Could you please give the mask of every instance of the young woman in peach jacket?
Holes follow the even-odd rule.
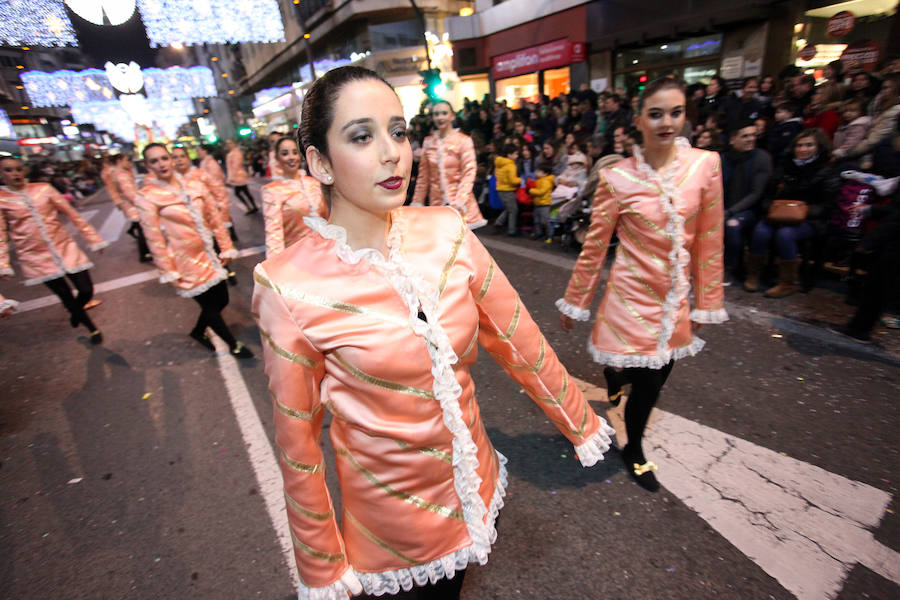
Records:
[[[244,157],[243,153],[234,140],[228,139],[226,142],[227,153],[226,158],[227,184],[234,186],[235,194],[240,202],[245,205],[245,214],[251,214],[259,211],[252,195],[249,191],[248,185],[249,181],[249,175],[244,165]]]
[[[453,115],[449,102],[441,101],[432,106],[432,117],[437,130],[424,140],[418,174],[412,202],[413,205],[423,205],[427,195],[431,206],[451,206],[461,214],[470,229],[476,229],[487,224],[479,209],[473,190],[477,167],[476,156],[472,139],[467,135],[452,127]]]
[[[283,137],[277,141],[273,150],[278,169],[272,171],[278,173],[273,180],[262,188],[262,196],[267,258],[277,254],[296,241],[307,228],[303,220],[306,216],[317,216],[327,219],[329,215],[329,210],[323,199],[320,183],[314,178],[307,175],[301,167],[301,157],[296,141],[288,137]]]
[[[691,148],[683,138],[675,139],[684,124],[685,96],[679,83],[666,77],[647,86],[641,96],[636,123],[644,138],[643,148],[635,145],[634,156],[600,171],[589,231],[563,298],[558,301],[563,329],[572,330],[572,320],[589,320],[591,300],[601,279],[605,258],[613,232],[619,237],[615,259],[587,346],[595,362],[610,366],[605,369],[610,399],[616,404],[623,384],[633,385],[624,411],[629,442],[622,450],[628,472],[644,488],[654,492],[660,487],[653,473],[657,466],[645,459],[641,440],[650,413],[676,359],[696,354],[705,343],[693,334],[705,324],[728,320],[723,303],[723,212],[720,161],[716,153]],[[693,283],[694,310],[689,306]]]
[[[225,224],[233,241],[239,241],[234,227],[230,212],[230,200],[227,192],[226,179],[225,174],[219,163],[212,154],[212,147],[208,145],[201,145],[197,147],[197,152],[199,160],[199,167],[210,176],[212,184],[211,190],[216,199],[220,214],[220,217]]]
[[[84,218],[49,183],[26,183],[23,164],[13,157],[2,157],[0,161],[0,174],[4,183],[0,188],[0,279],[13,276],[7,234],[14,244],[27,287],[42,283],[57,295],[70,314],[70,323],[73,328],[81,324],[89,330],[91,343],[98,344],[102,342],[102,334],[86,314],[85,307],[93,296],[93,285],[88,270],[94,266],[66,230],[61,216],[65,216],[79,231],[89,244],[91,250],[101,252],[108,244]],[[73,296],[66,277],[75,285],[77,296]]]
[[[110,181],[107,185],[113,201],[131,223],[127,232],[136,240],[140,262],[150,262],[152,258],[140,225],[138,211],[136,206],[137,196],[137,189],[135,176],[133,171],[130,157],[122,154],[111,157]]]
[[[491,445],[481,419],[470,370],[480,343],[525,390],[575,447],[575,454],[585,466],[596,463],[610,444],[610,427],[592,411],[500,270],[457,212],[447,207],[403,207],[412,159],[402,107],[393,89],[371,70],[343,66],[318,79],[305,97],[300,135],[311,174],[327,187],[331,202],[331,218],[310,217],[299,241],[256,267],[253,311],[257,314],[274,409],[276,451],[281,463],[289,524],[300,578],[299,599],[340,600],[364,590],[367,598],[416,588],[422,598],[458,598],[463,573],[470,562],[485,563],[496,535],[495,520],[503,502],[507,480],[505,460]],[[328,432],[335,451],[342,503],[341,528],[325,480],[321,436],[324,407],[334,415]]]
[[[215,201],[206,186],[199,181],[186,179],[176,172],[170,154],[164,145],[152,142],[143,151],[145,165],[152,175],[146,178],[139,194],[138,206],[142,224],[156,265],[160,272],[160,282],[174,285],[179,296],[195,299],[202,309],[194,328],[188,335],[211,351],[216,350],[206,335],[206,327],[210,328],[227,343],[232,354],[239,358],[249,358],[253,354],[233,337],[221,315],[229,300],[225,281],[228,275],[225,265],[238,255],[220,218]],[[217,255],[213,241],[213,235],[220,251]]]

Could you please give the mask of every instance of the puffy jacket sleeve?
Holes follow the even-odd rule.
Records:
[[[285,247],[282,208],[282,203],[283,196],[273,189],[271,183],[262,188],[262,198],[265,234],[266,256],[272,256],[283,251]]]
[[[563,298],[557,300],[556,305],[561,312],[576,320],[587,321],[590,317],[590,305],[600,280],[610,240],[615,229],[618,217],[618,204],[615,190],[608,180],[603,170],[601,170],[593,202],[590,226]]]
[[[325,482],[325,463],[319,442],[324,412],[320,397],[320,385],[325,373],[324,356],[308,340],[297,324],[276,282],[271,281],[262,264],[256,267],[252,309],[257,320],[262,342],[265,370],[274,407],[275,447],[282,472],[289,528],[300,579],[300,598],[347,599],[346,579],[356,580],[346,556],[343,539],[337,524],[332,500]]]
[[[141,228],[155,263],[160,272],[160,283],[170,283],[178,280],[180,276],[173,256],[160,226],[160,217],[157,206],[149,197],[138,194],[136,198]]]
[[[204,220],[217,241],[220,250],[219,257],[225,259],[235,258],[238,256],[218,208],[218,204],[207,186],[203,184],[203,214]]]
[[[699,323],[721,323],[729,319],[724,307],[724,295],[723,280],[724,270],[723,255],[724,251],[723,240],[724,228],[723,191],[719,154],[713,154],[705,185],[702,190],[699,210],[697,215],[694,241],[690,251],[695,309],[690,314],[690,320]]]
[[[119,199],[117,205],[128,218],[133,221],[140,220],[135,207],[137,203],[136,198],[137,192],[134,180],[128,174],[121,170],[117,170],[114,176],[115,187],[118,187]]]
[[[549,196],[553,190],[553,182],[552,177],[543,177],[536,180],[534,187],[528,189],[527,192],[536,199]]]
[[[609,436],[614,432],[603,419],[595,414],[542,334],[511,284],[475,235],[467,230],[465,235],[466,253],[474,267],[469,287],[477,305],[479,317],[479,342],[540,407],[551,421],[575,447],[576,455],[584,466],[591,466],[601,459],[611,443]],[[466,228],[460,220],[460,227]]]
[[[66,216],[69,221],[74,225],[89,244],[92,251],[101,250],[109,246],[109,242],[103,240],[94,228],[84,219],[80,213],[53,188],[48,184],[48,193],[51,201],[58,212]]]

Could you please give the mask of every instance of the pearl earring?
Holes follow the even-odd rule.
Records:
[[[326,181],[329,183],[331,183],[333,179],[331,175],[329,174],[330,175],[326,175]]]

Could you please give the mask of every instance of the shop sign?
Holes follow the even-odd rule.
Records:
[[[837,38],[842,37],[848,34],[854,29],[856,20],[854,14],[848,11],[841,11],[830,17],[826,26],[826,36],[833,38]]]
[[[809,62],[816,56],[817,50],[815,45],[807,45],[799,51],[798,56],[801,60]]]
[[[863,40],[849,45],[842,54],[840,59],[844,65],[846,71],[850,71],[860,69],[867,71],[873,71],[876,65],[881,59],[881,46],[876,42],[868,40]]]
[[[493,66],[492,73],[495,80],[533,72],[545,69],[558,67],[585,60],[585,44],[581,42],[571,42],[567,39],[563,39],[493,57],[492,62]]]

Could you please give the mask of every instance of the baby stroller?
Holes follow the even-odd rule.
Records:
[[[560,233],[560,242],[563,249],[567,252],[571,250],[578,251],[583,243],[589,227],[591,210],[590,204],[585,201],[583,196],[577,196],[564,202],[556,208],[556,216],[553,218],[553,209],[551,209],[551,226]]]

